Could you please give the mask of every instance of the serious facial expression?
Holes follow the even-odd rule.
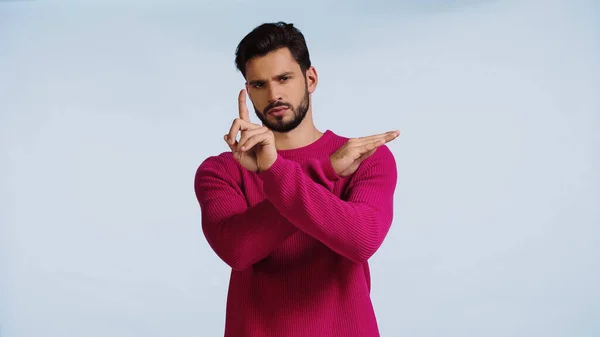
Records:
[[[266,127],[274,131],[283,133],[295,129],[304,119],[309,109],[310,95],[314,90],[316,85],[316,73],[312,67],[304,74],[288,48],[281,48],[261,57],[257,57],[248,61],[246,65],[246,86],[257,116]]]

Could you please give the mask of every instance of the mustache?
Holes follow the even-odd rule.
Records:
[[[282,107],[280,106],[286,107],[289,109],[291,109],[291,105],[290,104],[279,101],[278,101],[268,105],[263,111],[263,114],[265,114],[270,110],[277,107]]]

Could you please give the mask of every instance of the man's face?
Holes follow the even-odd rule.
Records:
[[[265,126],[273,131],[283,133],[295,129],[304,119],[309,109],[310,95],[314,90],[316,83],[316,74],[312,67],[307,71],[306,76],[302,73],[300,67],[287,48],[281,48],[264,56],[251,59],[246,65],[246,86],[257,116]]]

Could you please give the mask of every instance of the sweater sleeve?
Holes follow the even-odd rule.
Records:
[[[390,228],[393,217],[393,202],[397,179],[397,171],[395,159],[387,146],[382,146],[369,158],[362,163],[349,181],[343,200],[330,192],[326,187],[313,181],[303,173],[299,164],[279,156],[272,166],[258,175],[263,179],[265,192],[268,198],[285,217],[299,229],[320,241],[339,254],[355,262],[363,262],[369,259],[381,245]],[[322,161],[322,175],[337,179],[332,170],[330,162]]]
[[[306,173],[312,180],[322,185],[328,190],[332,192],[335,186],[335,182],[336,182],[342,178],[335,172],[328,155],[324,157],[319,159],[310,160],[302,165]]]
[[[246,199],[242,192],[236,179],[231,172],[235,172],[239,169],[220,156],[215,156],[207,159],[200,165],[196,173],[194,184],[195,193],[201,209],[201,218],[203,232],[209,244],[218,256],[234,270],[244,270],[266,257],[283,241],[298,230],[291,223],[277,211],[273,204],[268,199],[252,207],[248,207]]]

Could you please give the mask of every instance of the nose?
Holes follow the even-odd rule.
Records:
[[[277,101],[281,101],[282,99],[281,89],[279,85],[277,84],[271,84],[269,87],[269,104],[271,104]]]

